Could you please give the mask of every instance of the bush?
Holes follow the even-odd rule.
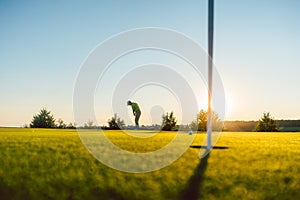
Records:
[[[67,128],[67,126],[62,119],[58,119],[57,123],[58,121],[57,128],[62,128],[63,129]]]
[[[263,115],[261,119],[259,120],[255,129],[255,131],[262,132],[275,132],[279,131],[278,126],[278,124],[276,120],[272,117],[271,117],[269,112],[267,113],[263,113]]]
[[[167,131],[174,131],[178,130],[177,124],[177,120],[176,119],[173,115],[173,112],[169,113],[171,114],[167,113],[165,114],[167,115],[163,115],[162,118],[162,130]]]
[[[201,109],[195,120],[190,124],[191,129],[195,131],[207,131],[207,126],[208,112],[202,109]],[[213,130],[220,131],[222,130],[222,122],[219,118],[218,114],[214,112],[212,112],[212,126]]]
[[[86,129],[96,129],[97,128],[96,125],[95,126],[93,121],[89,119],[88,122],[84,123],[84,124],[83,128]]]
[[[31,128],[54,128],[56,127],[55,123],[55,119],[54,119],[53,115],[51,115],[50,111],[48,111],[44,108],[42,109],[41,109],[40,113],[36,115],[34,115],[30,125]]]
[[[123,128],[125,125],[124,121],[115,113],[113,117],[112,118],[108,120],[108,125],[109,125],[108,129],[114,130],[118,130]]]

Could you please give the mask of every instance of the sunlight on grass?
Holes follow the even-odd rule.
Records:
[[[146,135],[144,138],[140,137],[135,137],[131,136],[120,130],[118,131],[105,131],[105,135],[109,138],[112,143],[121,148],[128,151],[143,153],[157,150],[163,147],[172,141],[172,139],[176,136],[177,132],[168,132],[168,134],[167,134],[163,132],[159,132],[156,134],[150,137],[146,137]],[[149,134],[148,135],[152,133],[152,131],[138,131],[145,135]]]
[[[189,148],[182,157],[167,167],[150,173],[140,174],[133,174],[117,171],[107,167],[92,157],[82,144],[75,130],[22,129],[0,128],[0,199],[22,199],[26,197],[32,199],[159,199],[180,199],[183,190],[188,189],[189,183],[197,170],[196,166],[202,161],[198,159],[199,148]],[[238,133],[224,132],[216,145],[227,147],[229,149],[214,149],[207,160],[207,166],[201,177],[201,183],[196,190],[198,198],[211,199],[300,199],[300,134],[294,133]],[[175,136],[173,132],[162,133],[144,140],[139,138],[133,139],[118,132],[111,132],[106,133],[113,142],[123,148],[133,151],[145,152],[162,147]],[[204,138],[204,134],[198,134],[193,145],[202,145],[198,142]],[[135,163],[139,165],[144,163]]]

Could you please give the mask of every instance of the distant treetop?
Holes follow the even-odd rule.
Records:
[[[259,121],[258,122],[255,130],[259,132],[275,132],[279,131],[278,124],[276,120],[272,117],[271,117],[269,112],[267,113],[263,113],[263,115]]]

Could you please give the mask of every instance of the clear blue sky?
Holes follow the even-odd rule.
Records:
[[[73,122],[72,99],[74,84],[81,65],[92,49],[106,39],[120,32],[135,28],[150,27],[159,27],[171,29],[178,31],[190,37],[206,49],[207,45],[207,0],[187,1],[146,1],[140,0],[94,1],[19,1],[1,0],[0,5],[0,89],[1,93],[0,104],[0,126],[19,126],[30,123],[33,115],[43,107],[49,108],[56,118],[61,118],[68,122]],[[265,112],[270,111],[275,118],[282,119],[300,119],[300,94],[299,90],[300,82],[300,63],[299,59],[300,51],[300,0],[215,0],[215,63],[221,75],[229,101],[228,120],[256,120]]]

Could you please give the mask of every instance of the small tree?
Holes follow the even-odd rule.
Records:
[[[278,124],[276,120],[272,117],[271,117],[269,112],[267,113],[263,113],[263,115],[260,120],[259,120],[255,129],[255,131],[262,132],[275,132],[279,131],[278,126]]]
[[[65,129],[67,126],[61,118],[60,117],[57,121],[57,128],[60,128]]]
[[[40,110],[39,114],[33,116],[33,118],[30,125],[31,128],[55,128],[55,120],[53,116],[54,115],[51,115],[50,111],[48,111],[44,108]]]
[[[66,128],[71,129],[76,129],[76,124],[74,122],[74,124],[70,122],[66,127]]]
[[[195,120],[190,124],[190,126],[192,130],[203,131],[207,131],[207,126],[208,112],[202,109],[201,109]],[[221,124],[222,126],[221,120],[219,118],[218,114],[214,112],[212,112],[212,126],[214,130],[217,130],[221,129]]]
[[[82,128],[89,129],[93,129],[97,127],[95,126],[93,121],[89,119],[87,123],[84,123],[84,127]]]
[[[205,131],[207,130],[207,112],[202,109],[201,109],[195,120],[192,122],[190,126],[192,130]]]
[[[165,114],[167,115],[163,115],[162,118],[162,130],[167,131],[174,131],[178,130],[177,123],[177,121],[173,114],[173,112],[169,113],[171,114],[167,113]]]
[[[108,120],[109,129],[116,130],[122,129],[125,125],[125,122],[115,113],[113,117],[112,118]]]

